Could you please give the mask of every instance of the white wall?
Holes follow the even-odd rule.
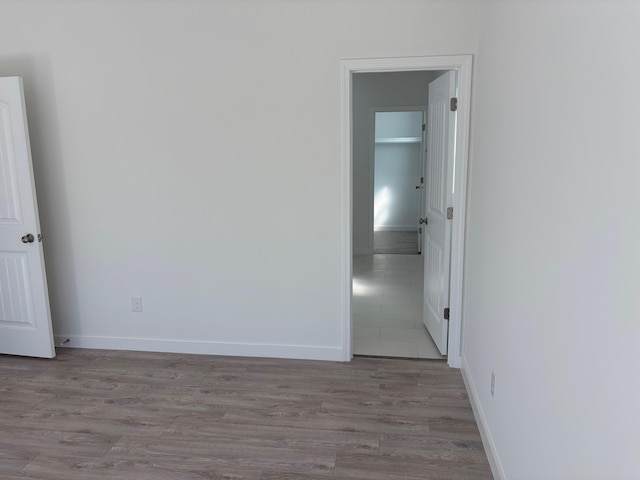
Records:
[[[577,478],[633,479],[640,470],[639,419],[640,390],[634,369],[640,364],[639,248],[637,133],[640,129],[640,69],[638,62],[640,4],[614,1],[503,2],[307,1],[86,0],[0,1],[0,74],[24,76],[56,334],[71,337],[73,344],[341,359],[340,59],[476,53],[463,348],[465,366],[501,464],[509,479]],[[132,293],[144,295],[144,314],[131,314],[129,299]],[[495,399],[488,394],[491,370],[497,375]]]
[[[423,112],[419,111],[399,111],[395,112],[375,112],[374,180],[374,230],[399,231],[417,231],[419,214],[420,192],[415,187],[420,184],[419,180],[421,171],[421,142],[405,143],[377,143],[380,141],[398,139],[421,139],[422,133]]]
[[[24,76],[55,331],[75,345],[342,359],[341,299],[344,291],[341,262],[340,60],[348,58],[431,55],[474,51],[476,44],[476,4],[428,2],[297,1],[101,0],[0,1],[0,75]],[[130,313],[131,294],[144,296],[144,313]]]
[[[640,4],[636,2],[494,2],[483,14],[476,71],[467,249],[463,352],[468,370],[507,479],[640,479],[640,384],[637,370],[640,365],[640,237],[639,192],[640,158],[637,136],[640,131],[640,66],[637,53],[640,42]],[[496,373],[495,398],[489,392],[491,371]]]
[[[357,254],[370,254],[373,250],[369,233],[373,230],[373,211],[371,185],[373,164],[370,150],[371,134],[371,109],[375,107],[394,107],[427,105],[428,83],[438,76],[438,72],[418,72],[370,73],[355,74],[353,80],[353,246],[353,251]]]
[[[421,164],[420,159],[420,143],[410,143],[405,144],[377,144],[375,148],[374,215],[374,231],[417,231],[419,214],[420,191],[414,188],[419,182]]]
[[[403,138],[410,137],[417,138],[422,136],[422,120],[423,112],[419,111],[384,111],[375,113],[375,139]],[[427,106],[427,100],[422,98],[422,105]],[[424,97],[424,91],[421,95]]]

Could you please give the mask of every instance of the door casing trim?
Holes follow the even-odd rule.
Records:
[[[415,71],[434,70],[456,70],[458,77],[458,105],[456,123],[456,141],[454,191],[453,205],[455,213],[452,222],[451,268],[450,273],[450,306],[448,363],[450,367],[461,368],[461,347],[463,315],[464,261],[467,181],[468,167],[471,95],[472,55],[440,56],[359,59],[341,60],[341,210],[342,229],[341,233],[342,307],[342,348],[344,361],[351,361],[353,354],[353,327],[351,307],[353,263],[352,228],[353,205],[352,110],[352,77],[354,73]]]

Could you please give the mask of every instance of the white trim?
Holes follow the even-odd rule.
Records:
[[[395,137],[391,138],[376,138],[374,144],[412,144],[421,143],[422,139],[421,137]]]
[[[428,107],[425,105],[413,105],[409,106],[405,105],[401,105],[399,106],[377,106],[369,107],[369,111],[374,113],[381,112],[406,112],[425,111]]]
[[[456,153],[456,164],[454,205],[455,211],[452,229],[450,306],[448,364],[452,367],[460,368],[461,362],[462,300],[464,264],[464,246],[469,139],[472,55],[455,55],[453,56],[413,57],[345,60],[341,61],[342,167],[342,256],[343,316],[343,359],[348,362],[352,357],[351,281],[352,277],[352,135],[352,77],[353,73],[441,70],[456,70],[458,74],[458,103]]]
[[[416,225],[374,225],[374,231],[388,231],[409,232],[417,232],[419,227]]]
[[[54,338],[56,347],[123,350],[215,355],[281,358],[338,361],[343,359],[341,347],[322,347],[290,345],[256,344],[214,342],[183,340],[132,338],[72,335],[56,335]],[[69,341],[63,344],[68,339]]]
[[[461,372],[467,391],[476,422],[478,425],[484,447],[494,479],[499,480],[507,479],[505,473],[499,458],[497,449],[489,430],[487,421],[482,408],[477,400],[478,394],[469,371],[469,367],[466,361],[466,357],[462,356]]]
[[[341,65],[341,90],[342,94],[341,109],[341,142],[342,146],[341,163],[342,167],[341,171],[342,177],[341,193],[342,245],[341,263],[342,267],[341,278],[342,304],[342,361],[348,361],[352,359],[353,342],[352,335],[353,328],[351,314],[352,280],[353,257],[352,252],[352,217],[353,203],[352,180],[353,164],[351,159],[353,142],[352,127],[352,72],[350,64],[343,61]]]
[[[458,93],[456,135],[456,148],[454,190],[453,204],[454,214],[452,229],[449,303],[450,307],[449,336],[448,352],[450,366],[460,368],[462,352],[461,348],[463,313],[464,268],[467,182],[469,151],[470,112],[471,100],[472,56],[468,55],[460,66],[458,72]]]

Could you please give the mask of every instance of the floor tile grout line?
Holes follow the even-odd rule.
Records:
[[[390,338],[383,338],[383,328],[406,329],[424,327],[415,312],[418,307],[412,307],[413,313],[407,315],[400,325],[391,323],[384,319],[385,299],[390,295],[396,299],[405,297],[410,304],[421,303],[416,301],[421,291],[420,282],[413,282],[409,285],[401,282],[402,286],[395,285],[395,288],[385,287],[381,288],[382,294],[371,297],[365,297],[359,301],[354,296],[354,327],[379,328],[375,339],[370,337],[358,338],[355,332],[353,342],[358,343],[366,342],[370,345],[375,341],[382,342],[386,341],[404,343],[406,348],[415,349],[415,358],[442,358],[430,338],[426,337],[420,341],[407,341],[406,337]],[[378,280],[378,284],[387,285],[384,280],[387,276],[397,278],[421,278],[418,274],[422,268],[419,262],[422,257],[407,255],[395,257],[403,260],[395,263],[393,271],[389,269],[390,259],[386,256],[382,258],[386,261],[381,265],[379,256],[355,257],[354,262],[354,279],[359,279],[358,275],[368,279],[371,285],[376,285],[376,280],[365,271],[366,267],[382,274],[383,280]],[[375,312],[381,316],[370,321],[358,316],[358,309],[362,310],[363,306],[367,304],[365,298],[376,298],[376,302],[370,302],[374,307],[368,311]],[[378,348],[384,348],[388,350],[367,350],[362,353],[377,354],[386,353],[392,355],[391,344],[386,348],[380,343]],[[406,291],[412,289],[418,290],[414,296]],[[394,307],[387,307],[387,311],[393,311]],[[405,351],[402,356],[407,356],[409,351]],[[360,353],[356,347],[354,353]],[[391,292],[397,292],[393,296]],[[401,291],[401,295],[396,294]]]

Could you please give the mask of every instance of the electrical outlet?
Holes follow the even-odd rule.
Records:
[[[491,379],[490,390],[492,397],[494,397],[495,389],[495,374],[493,371],[491,374]]]
[[[143,311],[142,302],[142,297],[140,296],[132,296],[131,298],[131,302],[132,312],[141,312]]]

